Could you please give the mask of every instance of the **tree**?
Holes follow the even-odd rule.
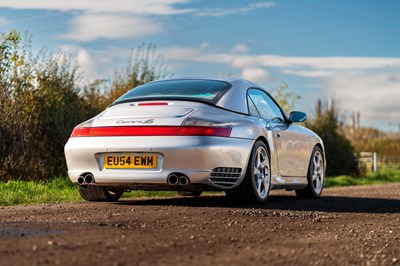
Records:
[[[155,45],[141,45],[136,51],[136,57],[130,57],[126,68],[116,72],[116,76],[110,91],[102,92],[103,80],[97,80],[84,87],[78,74],[79,65],[71,63],[70,56],[65,54],[53,54],[43,51],[34,55],[31,50],[29,36],[24,38],[18,31],[11,31],[7,33],[0,33],[0,180],[5,181],[10,179],[33,180],[49,179],[53,177],[66,174],[66,167],[64,157],[64,147],[74,126],[96,115],[110,103],[127,91],[141,84],[170,75],[167,71],[165,62],[162,56],[155,54]]]
[[[318,100],[315,113],[315,118],[306,122],[306,126],[320,136],[324,143],[327,163],[327,170],[326,168],[327,175],[338,175],[347,174],[354,175],[358,173],[358,169],[357,162],[354,155],[354,149],[350,142],[346,139],[340,126],[340,122],[338,118],[339,112],[333,100],[330,104],[324,106],[321,100]]]
[[[272,94],[274,98],[281,106],[286,112],[292,111],[297,102],[301,99],[301,96],[296,94],[291,91],[287,83],[283,83],[278,86],[272,90]]]
[[[23,107],[15,105],[19,94],[29,88],[33,73],[34,60],[27,51],[29,51],[29,42],[27,37],[24,41],[19,31],[11,30],[9,33],[0,33],[0,125],[0,177],[5,178],[13,174],[11,172],[17,162],[13,161],[16,156],[12,156],[25,147],[25,141],[23,125],[20,121],[18,113],[23,112]],[[21,158],[16,158],[17,161],[24,160]]]
[[[64,55],[50,55],[42,51],[35,55],[31,52],[29,38],[24,38],[18,31],[12,31],[0,34],[0,100],[1,107],[0,118],[1,123],[0,130],[0,180],[17,179],[33,180],[48,179],[56,175],[65,174],[66,169],[63,151],[64,146],[74,126],[79,123],[91,117],[97,112],[86,99],[83,89],[76,84],[78,78],[76,74],[78,67],[70,62],[69,57]]]

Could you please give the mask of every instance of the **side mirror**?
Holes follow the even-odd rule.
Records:
[[[296,111],[292,111],[289,116],[290,120],[295,123],[302,122],[306,121],[307,117],[307,116],[304,112]]]

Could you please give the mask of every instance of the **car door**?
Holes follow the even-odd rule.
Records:
[[[299,127],[289,122],[278,105],[265,91],[254,88],[248,89],[248,96],[252,101],[260,116],[264,120],[267,129],[273,132],[273,136],[277,159],[279,172],[283,176],[295,177],[307,175],[309,155],[308,154],[307,139]]]

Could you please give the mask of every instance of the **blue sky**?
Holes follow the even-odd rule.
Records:
[[[115,66],[123,65],[133,49],[144,43],[155,43],[157,51],[170,60],[169,69],[175,77],[188,76],[222,76],[231,75],[253,80],[269,90],[285,81],[292,91],[303,96],[296,108],[312,114],[316,99],[334,97],[342,111],[343,117],[357,111],[361,111],[361,125],[377,127],[386,130],[397,130],[397,126],[389,126],[389,122],[400,123],[400,0],[356,0],[352,1],[336,0],[327,1],[321,0],[232,1],[218,0],[209,1],[193,0],[115,0],[111,1],[101,0],[14,0],[0,0],[0,31],[7,31],[12,28],[32,33],[34,50],[45,47],[55,52],[59,50],[69,52],[79,63],[86,79],[112,77]]]

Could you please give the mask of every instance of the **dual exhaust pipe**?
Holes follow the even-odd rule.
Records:
[[[95,181],[93,174],[89,173],[85,173],[81,175],[78,178],[77,182],[79,185],[83,185],[90,184],[94,183]]]
[[[167,178],[167,183],[171,185],[188,185],[190,182],[189,178],[186,175],[178,173],[171,173]],[[78,177],[77,182],[80,185],[84,185],[91,184],[95,183],[95,180],[93,174],[89,173],[85,173],[83,174],[82,174]]]
[[[171,173],[167,178],[167,183],[171,185],[188,185],[190,182],[189,178],[186,175],[177,173]]]

